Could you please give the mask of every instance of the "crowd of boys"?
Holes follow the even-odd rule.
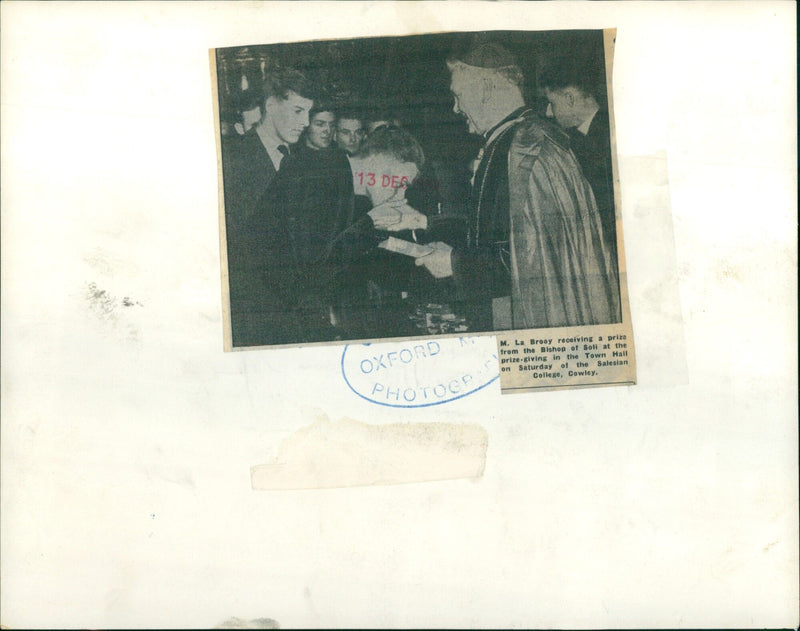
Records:
[[[403,303],[410,295],[452,304],[469,331],[536,328],[617,322],[621,319],[616,258],[616,233],[607,114],[586,74],[568,63],[557,63],[541,77],[550,117],[541,117],[523,100],[522,73],[513,55],[500,44],[486,43],[447,59],[455,112],[466,120],[470,132],[484,138],[470,175],[464,168],[463,194],[448,194],[459,186],[427,187],[420,182],[447,182],[449,175],[436,176],[436,164],[426,163],[421,144],[389,113],[367,119],[329,103],[299,70],[281,69],[265,75],[257,111],[242,111],[233,133],[224,134],[222,150],[229,305],[233,347],[410,335]],[[442,203],[461,210],[441,218]],[[392,251],[389,242],[400,245],[401,254]]]

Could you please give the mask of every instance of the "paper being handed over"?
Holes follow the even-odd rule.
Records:
[[[427,245],[422,245],[394,237],[389,237],[378,245],[379,248],[417,258],[427,255],[434,251],[434,247]]]

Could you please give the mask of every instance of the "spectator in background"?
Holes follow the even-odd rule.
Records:
[[[239,135],[243,135],[256,125],[261,119],[261,109],[259,101],[244,103],[240,115],[240,119],[234,125],[236,131]]]
[[[548,102],[547,116],[552,117],[569,133],[572,148],[593,191],[602,220],[604,232],[612,249],[616,253],[616,225],[610,140],[609,115],[600,96],[603,92],[599,83],[603,75],[592,69],[587,62],[572,57],[555,59],[542,73],[541,82]]]
[[[242,135],[258,123],[261,117],[261,107],[263,99],[262,75],[260,65],[252,63],[244,63],[239,67],[238,82],[236,86],[229,86],[230,90],[226,91],[225,106],[221,123],[221,135]]]
[[[270,213],[264,202],[267,196],[290,146],[298,141],[303,131],[309,125],[309,112],[313,104],[313,86],[302,73],[291,69],[279,69],[267,74],[263,83],[260,104],[260,119],[255,126],[242,135],[224,136],[222,143],[222,160],[231,323],[234,346],[245,346],[264,343],[263,333],[269,322],[269,305],[264,303],[264,290],[258,250],[260,244],[254,243],[249,228],[258,213]]]
[[[353,192],[352,174],[346,153],[333,143],[336,124],[336,117],[331,106],[319,101],[310,111],[310,123],[292,153],[284,160],[271,191],[264,200],[264,208],[249,228],[259,243],[266,283],[265,289],[274,299],[273,321],[267,334],[270,343],[332,340],[328,298],[329,280],[319,271],[327,259],[330,242],[352,222]]]
[[[345,151],[350,156],[355,155],[359,150],[366,134],[362,120],[358,115],[350,111],[341,111],[338,116],[335,138],[337,145]]]
[[[333,143],[336,126],[336,116],[332,108],[326,105],[319,104],[310,110],[309,121],[309,125],[304,134],[305,146],[313,150],[330,149]]]
[[[241,226],[252,217],[259,205],[259,201],[268,189],[291,145],[297,142],[309,122],[309,111],[313,104],[312,85],[299,71],[284,69],[269,74],[265,79],[259,104],[260,112],[259,121],[242,135],[225,138],[222,147],[223,174],[226,217]]]

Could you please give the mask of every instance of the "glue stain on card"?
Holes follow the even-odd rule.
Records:
[[[85,288],[85,297],[90,311],[108,330],[121,334],[130,341],[138,342],[140,335],[139,330],[136,324],[136,318],[132,317],[129,309],[143,307],[142,303],[128,296],[124,296],[120,299],[91,281]]]
[[[334,422],[324,418],[297,431],[284,441],[274,462],[251,467],[251,481],[253,490],[298,490],[398,484],[481,477],[484,472],[488,439],[487,431],[478,425],[446,423],[401,423],[385,425],[371,425],[350,419],[344,419]]]
[[[496,381],[499,375],[496,343],[493,336],[442,338],[427,340],[414,340],[392,343],[347,345],[342,352],[341,368],[344,381],[353,393],[372,403],[390,407],[409,408],[433,406],[457,400],[483,389]]]

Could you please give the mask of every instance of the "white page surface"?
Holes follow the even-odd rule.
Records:
[[[282,626],[793,627],[798,626],[795,23],[792,3],[57,3],[2,3],[2,549],[2,624],[11,627],[209,627],[231,617],[272,619]],[[356,396],[341,377],[342,346],[222,353],[217,171],[208,49],[243,44],[458,30],[617,28],[613,86],[631,311],[637,350],[638,386],[501,396],[497,382],[447,404],[417,409],[383,407]],[[322,417],[379,425],[442,423],[478,425],[489,437],[483,476],[468,480],[297,491],[253,491],[249,468],[276,458],[283,440]]]

